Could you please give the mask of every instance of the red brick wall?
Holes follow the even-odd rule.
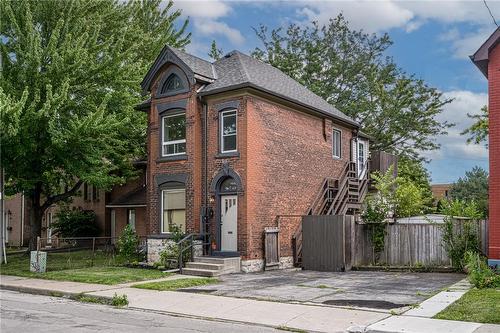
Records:
[[[188,232],[199,231],[201,202],[201,172],[202,168],[201,151],[202,133],[201,126],[202,122],[200,117],[201,113],[201,108],[196,98],[196,89],[200,87],[193,85],[190,92],[168,97],[157,99],[155,97],[156,88],[161,78],[161,74],[169,67],[167,66],[161,70],[155,79],[151,89],[152,93],[152,98],[151,109],[148,115],[148,181],[147,202],[148,202],[147,213],[148,223],[147,234],[157,234],[161,233],[159,216],[161,204],[155,179],[155,175],[166,173],[171,174],[184,173],[189,174],[186,185],[186,219]],[[160,157],[159,147],[161,119],[156,108],[158,104],[180,100],[188,99],[186,110],[186,144],[187,160],[162,162],[158,161]]]
[[[324,137],[323,122],[321,118],[299,112],[253,97],[248,104],[248,133],[253,133],[248,138],[248,152],[247,156],[248,176],[247,188],[248,196],[248,218],[251,233],[249,259],[263,258],[262,234],[264,227],[275,226],[276,215],[304,215],[320,189],[323,180],[327,177],[337,178],[346,162],[350,161],[350,141],[352,137],[352,130],[327,121],[325,130],[326,141]],[[302,219],[292,217],[280,219],[280,236],[281,256],[292,256],[291,238]],[[342,160],[337,160],[332,157],[332,127],[342,130]]]
[[[489,257],[492,259],[500,259],[500,44],[490,51],[489,58],[488,73],[489,89],[489,170],[490,174],[489,183]]]

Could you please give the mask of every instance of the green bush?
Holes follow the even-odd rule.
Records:
[[[160,253],[160,263],[166,267],[172,269],[177,268],[179,256],[179,248],[177,244],[185,235],[178,226],[174,225],[170,225],[170,230],[172,235],[171,242],[168,242],[165,247]],[[183,263],[190,261],[192,248],[189,250],[185,250],[183,253]],[[190,242],[184,242],[184,248],[192,245]]]
[[[500,288],[500,274],[495,273],[492,269],[489,268],[486,262],[486,259],[481,257],[479,254],[472,251],[468,251],[465,255],[466,269],[467,269],[469,281],[478,289],[487,288]]]
[[[134,231],[130,225],[127,225],[124,229],[122,233],[117,242],[118,253],[122,259],[129,263],[136,261],[141,261],[142,259],[138,249],[139,245],[139,239]]]
[[[63,237],[95,237],[99,235],[99,228],[96,222],[96,215],[92,210],[71,209],[66,206],[62,206],[55,216],[55,222],[53,222],[52,227],[56,233],[57,232]]]
[[[111,303],[113,306],[120,307],[127,306],[129,303],[128,299],[126,294],[120,295],[119,295],[116,293],[115,293],[112,299]]]
[[[397,217],[409,217],[418,215],[422,214],[425,206],[423,196],[423,190],[411,182],[406,181],[402,179],[398,178],[398,185],[394,194],[395,210]]]
[[[476,254],[480,252],[479,234],[477,220],[480,214],[474,202],[466,202],[457,200],[447,201],[442,202],[442,207],[441,212],[446,215],[442,226],[443,234],[443,246],[451,260],[454,268],[459,271],[462,271],[465,265],[465,254],[470,251]],[[465,220],[457,221],[455,217],[461,217],[468,218],[471,220]]]

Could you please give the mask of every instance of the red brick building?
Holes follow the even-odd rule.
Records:
[[[488,103],[489,113],[489,229],[489,251],[488,255],[490,264],[500,266],[500,28],[497,28],[495,32],[487,39],[471,58],[476,65],[488,79],[488,91],[489,99]]]
[[[152,97],[136,108],[148,113],[148,168],[147,177],[148,255],[151,261],[157,259],[157,252],[171,235],[173,228],[180,228],[182,232],[201,234],[210,245],[204,251],[204,255],[241,257],[242,271],[261,270],[264,266],[263,232],[266,227],[280,227],[279,260],[281,267],[292,266],[292,234],[297,230],[300,220],[289,215],[301,216],[310,212],[327,179],[336,184],[349,165],[356,167],[350,170],[361,178],[366,177],[369,142],[359,131],[359,124],[277,69],[237,51],[233,51],[218,61],[211,63],[166,45],[142,82],[142,89]],[[357,207],[347,196],[345,210]]]

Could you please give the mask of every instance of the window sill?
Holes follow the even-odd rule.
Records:
[[[160,157],[155,161],[157,162],[161,162],[176,161],[187,160],[188,158],[186,154],[182,154],[184,155],[165,156]]]
[[[233,152],[219,153],[216,155],[215,154],[215,158],[225,158],[240,157],[240,153],[237,151]]]

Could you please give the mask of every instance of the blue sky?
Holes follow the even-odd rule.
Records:
[[[175,2],[175,7],[183,10],[183,16],[190,19],[190,30],[193,34],[192,42],[186,50],[206,59],[211,41],[215,39],[225,53],[235,49],[248,53],[260,45],[252,28],[264,24],[270,28],[285,27],[291,23],[306,25],[314,20],[322,23],[342,12],[353,28],[379,34],[388,33],[394,43],[386,54],[393,57],[399,66],[437,88],[448,97],[456,99],[447,106],[440,119],[453,122],[457,125],[448,131],[448,135],[434,138],[442,145],[441,150],[425,153],[431,162],[425,165],[431,173],[433,183],[453,182],[474,166],[488,167],[487,150],[482,146],[466,144],[460,132],[472,123],[465,114],[479,112],[480,108],[487,103],[487,81],[468,58],[496,28],[482,0],[470,1],[266,1],[229,1],[217,0],[195,1],[184,0]],[[489,1],[488,5],[500,22],[500,1]]]

